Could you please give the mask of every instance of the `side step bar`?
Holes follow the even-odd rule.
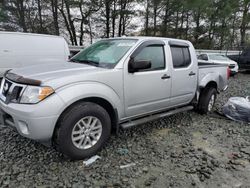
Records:
[[[187,111],[193,110],[194,107],[192,106],[186,106],[184,107],[183,107],[168,111],[163,111],[165,112],[149,115],[147,116],[139,119],[133,120],[131,120],[127,122],[125,122],[121,124],[120,125],[122,129],[127,129],[134,126],[146,123],[147,122],[155,120],[161,118],[173,115],[179,113]]]

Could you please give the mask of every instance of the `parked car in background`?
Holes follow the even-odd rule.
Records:
[[[228,65],[231,71],[231,75],[234,75],[238,73],[239,66],[238,66],[237,62],[234,61],[223,55],[215,53],[203,53],[198,55],[198,60],[201,61],[208,63],[224,64]]]
[[[228,65],[221,64],[198,64],[195,50],[192,44],[188,41],[174,39],[150,37],[126,37],[122,38],[114,38],[101,40],[85,49],[72,58],[70,63],[64,64],[54,64],[50,66],[42,65],[16,69],[6,72],[1,85],[0,96],[1,119],[3,124],[14,127],[20,135],[47,144],[53,145],[61,152],[73,159],[81,159],[93,155],[102,148],[110,136],[112,130],[124,129],[163,117],[194,109],[203,114],[211,112],[215,102],[217,94],[227,88],[229,73]]]
[[[70,55],[68,45],[64,38],[62,37],[50,35],[32,34],[27,33],[7,32],[0,32],[0,79],[6,70],[28,66],[33,65],[44,64],[59,63],[63,63],[67,61]]]
[[[239,66],[240,69],[243,70],[250,70],[250,48],[248,48],[244,50],[240,53],[236,55],[227,55],[227,57],[228,57],[232,60],[237,62]]]

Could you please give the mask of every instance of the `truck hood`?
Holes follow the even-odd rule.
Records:
[[[32,79],[39,80],[43,83],[49,82],[53,80],[61,79],[62,80],[66,80],[70,77],[75,76],[75,77],[80,75],[82,76],[96,72],[104,71],[110,69],[106,69],[88,65],[84,64],[77,63],[65,62],[66,63],[52,64],[37,65],[14,69],[10,71],[10,72],[18,75],[23,77]]]

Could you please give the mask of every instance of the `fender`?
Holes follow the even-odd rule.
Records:
[[[113,108],[117,110],[118,114],[118,118],[119,118],[123,117],[124,113],[124,109],[122,106],[123,100],[121,94],[120,95],[110,87],[109,86],[99,82],[94,82],[91,81],[87,82],[80,82],[71,84],[56,90],[57,95],[64,101],[65,105],[64,109],[61,110],[61,113],[69,106],[74,103],[80,100],[91,97],[98,97],[104,99],[110,103],[113,107]]]
[[[206,74],[203,78],[202,77],[199,83],[199,87],[201,88],[205,88],[208,83],[212,81],[216,83],[218,87],[219,85],[220,77],[221,77],[218,73],[214,72]]]
[[[214,82],[218,85],[220,75],[217,73],[216,73],[212,72],[214,73],[210,73],[206,74],[203,78],[201,74],[200,78],[201,77],[200,83],[199,81],[199,86],[198,88],[194,99],[195,99],[198,103],[201,92],[201,89],[206,87],[209,83]],[[216,89],[218,93],[218,88],[216,88]]]

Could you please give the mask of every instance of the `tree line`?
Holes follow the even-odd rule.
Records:
[[[244,47],[250,43],[248,34],[250,17],[250,0],[184,0],[180,1],[172,0],[1,0],[0,5],[0,30],[15,31],[61,35],[66,37],[72,45],[82,45],[86,43],[91,43],[95,38],[113,37],[127,35],[159,36],[186,39],[192,41],[196,48],[215,49],[234,49]]]

